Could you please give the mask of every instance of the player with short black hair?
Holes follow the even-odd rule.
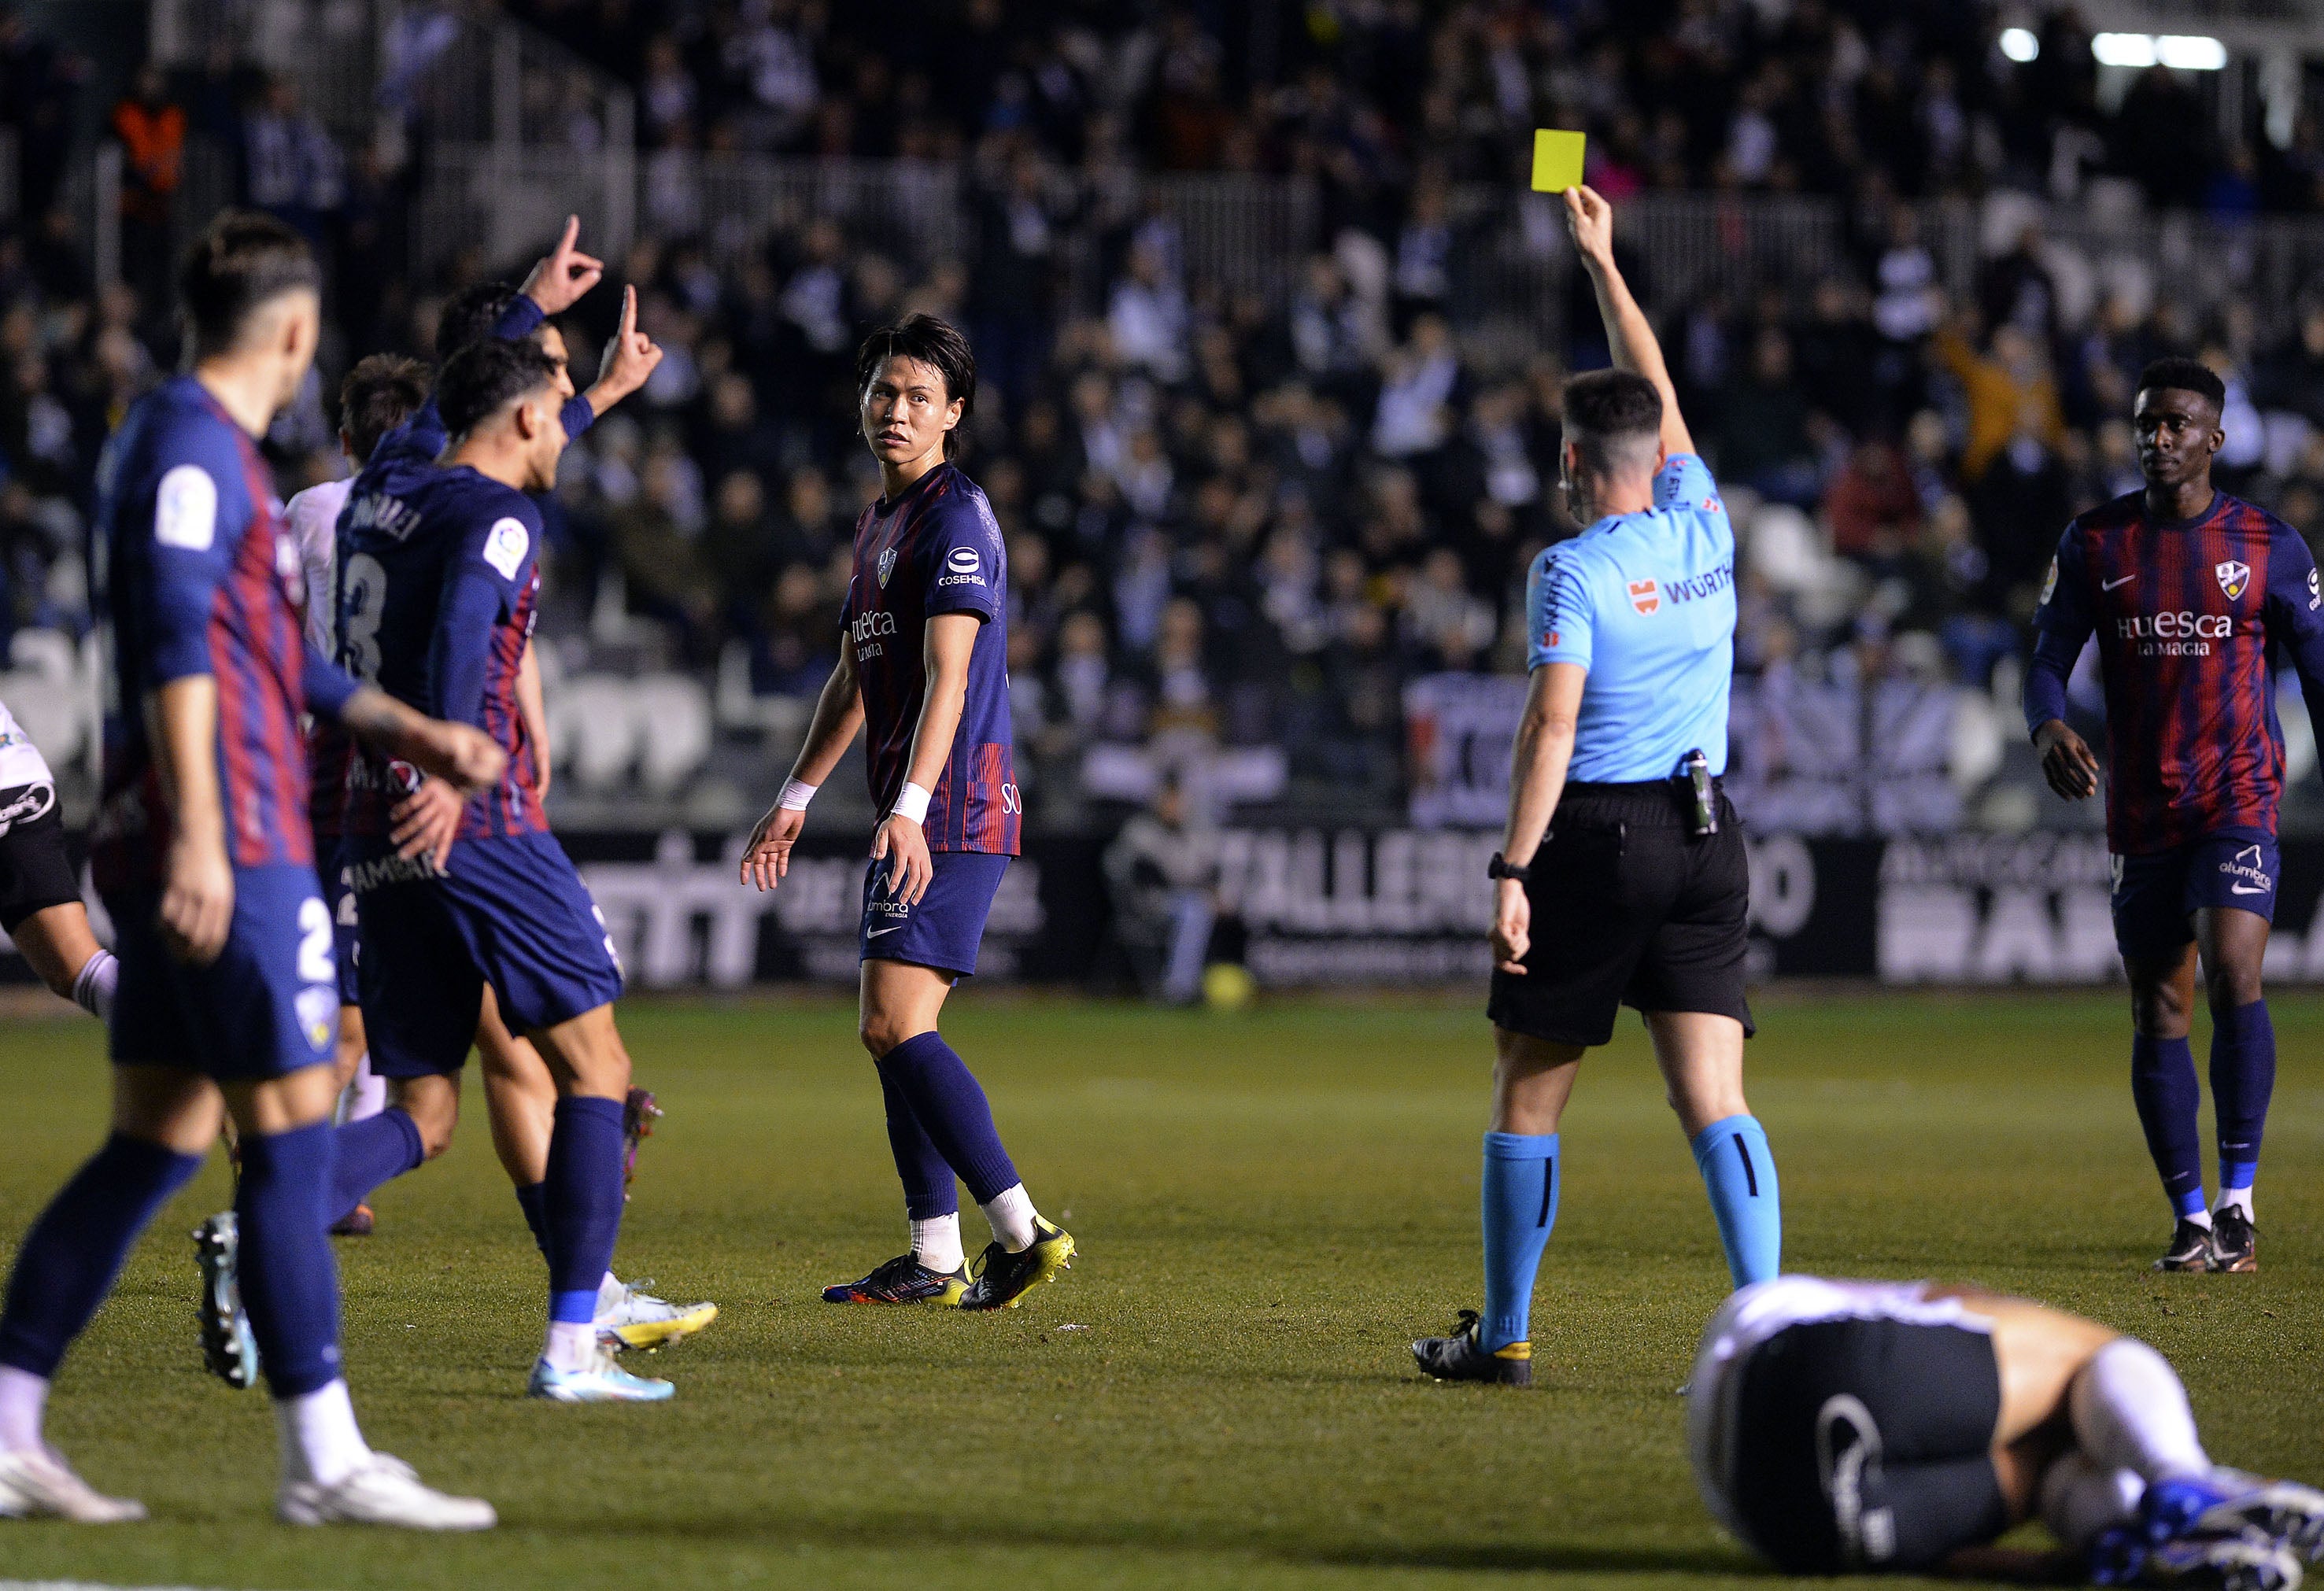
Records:
[[[2107,722],[2107,820],[2115,934],[2132,990],[2134,1099],[2175,1222],[2159,1269],[2249,1272],[2257,1268],[2253,1187],[2275,1069],[2275,1041],[2261,979],[2279,878],[2277,817],[2285,776],[2285,747],[2275,708],[2276,658],[2289,656],[2312,711],[2324,711],[2324,586],[2301,533],[2266,511],[2213,488],[2210,464],[2224,442],[2222,380],[2197,360],[2156,360],[2141,373],[2133,420],[2145,486],[2075,519],[2061,535],[2035,617],[2036,642],[2024,683],[2025,719],[2050,787],[2070,801],[2098,792],[2099,761],[2066,720],[2068,676],[2095,635]],[[2199,961],[2213,1027],[2209,1064],[2221,1185],[2217,1207],[2207,1210],[2198,1118],[2200,1095],[2189,1036]]]
[[[2181,1380],[2155,1348],[2088,1319],[1973,1287],[1787,1275],[1738,1290],[1707,1323],[1688,1385],[1688,1444],[1700,1494],[1719,1523],[1788,1574],[1952,1573],[2027,1582],[2232,1587],[2239,1591],[2289,1591],[2301,1580],[2301,1561],[2324,1557],[2324,1493],[2216,1466],[2204,1449]],[[2066,1551],[2043,1554],[1988,1548],[2004,1531],[2038,1515]]]
[[[1781,1248],[1780,1191],[1767,1137],[1743,1097],[1743,1053],[1753,1025],[1744,987],[1749,871],[1738,823],[1722,788],[1736,611],[1733,533],[1710,474],[1694,451],[1654,333],[1613,262],[1611,207],[1586,186],[1564,193],[1569,229],[1595,288],[1616,368],[1574,377],[1565,389],[1562,480],[1582,534],[1547,548],[1532,567],[1527,590],[1530,685],[1514,749],[1505,842],[1488,869],[1496,887],[1489,1014],[1496,1044],[1491,1127],[1482,1144],[1483,1310],[1462,1311],[1452,1332],[1411,1345],[1420,1369],[1439,1379],[1531,1384],[1531,1292],[1558,1206],[1559,1123],[1587,1049],[1608,1043],[1622,1005],[1642,1012],[1674,1109],[1702,1176],[1736,1286],[1775,1275]]]
[[[320,299],[304,241],[272,218],[230,212],[194,245],[180,280],[196,343],[192,367],[134,404],[99,465],[98,610],[108,621],[111,677],[101,806],[91,834],[92,870],[116,931],[121,978],[109,1025],[115,1084],[112,1135],[45,1210],[18,1249],[0,1320],[0,1515],[110,1522],[143,1517],[141,1505],[96,1494],[42,1440],[44,1403],[65,1352],[102,1303],[140,1231],[200,1166],[226,1113],[235,1122],[240,1159],[235,1210],[217,1237],[240,1255],[250,1329],[263,1347],[284,1454],[277,1513],[294,1523],[366,1522],[438,1530],[486,1529],[494,1522],[489,1504],[438,1494],[362,1439],[339,1365],[337,1279],[326,1229],[336,994],[330,926],[315,873],[298,722],[302,711],[335,717],[374,746],[475,788],[497,779],[505,757],[474,728],[427,719],[340,672],[304,645],[258,439],[302,383],[319,335]],[[214,1287],[204,1301],[206,1326],[221,1322]]]
[[[891,1150],[904,1191],[911,1248],[858,1279],[825,1289],[826,1302],[1009,1308],[1069,1265],[1075,1241],[1038,1213],[998,1134],[983,1088],[936,1029],[942,1007],[959,978],[973,974],[986,919],[1022,832],[1007,684],[1006,551],[982,491],[951,462],[975,396],[975,363],[965,338],[939,317],[918,313],[872,332],[858,353],[859,428],[881,468],[884,492],[858,520],[839,656],[781,794],[753,831],[740,864],[742,881],[770,890],[784,877],[810,800],[862,728],[866,732],[868,777],[880,819],[864,879],[861,928],[860,1036],[880,1073]],[[955,1179],[967,1183],[994,1235],[972,1270],[961,1245]]]

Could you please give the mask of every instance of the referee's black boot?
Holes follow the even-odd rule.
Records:
[[[1484,1351],[1477,1341],[1480,1318],[1476,1311],[1461,1310],[1451,1335],[1416,1339],[1410,1347],[1418,1367],[1427,1375],[1442,1381],[1473,1381],[1520,1386],[1532,1384],[1531,1348],[1528,1342],[1515,1342],[1495,1351]]]

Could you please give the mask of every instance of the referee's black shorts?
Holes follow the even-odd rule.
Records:
[[[1749,871],[1738,820],[1723,793],[1719,795],[1720,827],[1716,834],[1697,838],[1692,832],[1691,793],[1674,780],[1641,784],[1572,784],[1564,789],[1546,838],[1530,866],[1531,940],[1523,976],[1495,970],[1487,1014],[1497,1026],[1545,1040],[1592,1047],[1609,1043],[1621,1004],[1646,1012],[1702,1012],[1732,1016],[1755,1032],[1744,990]]]

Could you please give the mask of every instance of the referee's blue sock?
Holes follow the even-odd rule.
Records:
[[[1780,1192],[1775,1161],[1763,1128],[1753,1116],[1738,1115],[1713,1122],[1693,1136],[1690,1145],[1705,1184],[1736,1288],[1776,1277],[1780,1271],[1781,1244]]]
[[[2215,1015],[2209,1068],[2217,1126],[2221,1203],[2237,1202],[2247,1218],[2251,1215],[2250,1197],[2276,1070],[2275,1038],[2265,1000],[2259,1000]]]
[[[2198,1114],[2200,1093],[2190,1044],[2184,1036],[2168,1039],[2136,1034],[2134,1037],[2131,1081],[2135,1107],[2164,1191],[2177,1217],[2208,1219],[2202,1180]]]
[[[400,1107],[389,1106],[370,1117],[336,1127],[333,1184],[329,1198],[332,1221],[344,1219],[377,1187],[419,1166],[426,1158],[421,1135],[410,1115]]]
[[[1528,1338],[1530,1306],[1540,1259],[1554,1227],[1558,1196],[1558,1135],[1524,1135],[1488,1131],[1483,1139],[1481,1209],[1485,1282],[1484,1303],[1478,1329],[1478,1346],[1488,1353]]]

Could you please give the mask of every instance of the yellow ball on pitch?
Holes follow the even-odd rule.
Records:
[[[1243,1009],[1250,1004],[1255,992],[1255,982],[1247,969],[1234,963],[1220,962],[1207,966],[1203,976],[1203,992],[1205,1004],[1213,1010],[1232,1011]]]

